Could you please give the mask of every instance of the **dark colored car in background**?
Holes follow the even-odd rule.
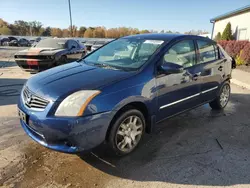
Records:
[[[10,41],[15,40],[19,41],[18,40],[18,38],[11,36],[8,37]]]
[[[18,46],[18,40],[16,39],[12,40],[8,43],[8,46]]]
[[[59,39],[47,38],[49,39],[44,39],[39,42],[30,48],[22,51],[17,52],[14,57],[16,62],[18,66],[27,71],[36,72],[36,71],[40,71],[59,65],[75,61],[81,58],[86,54],[86,50],[84,46],[76,41],[71,39]]]
[[[26,39],[25,38],[22,38],[18,39],[13,39],[7,44],[10,46],[23,46],[27,47],[30,46],[30,42]]]
[[[30,45],[32,45],[32,46],[38,43],[41,39],[41,37],[35,37],[37,38],[33,38],[29,40]]]
[[[29,42],[30,41],[24,38],[22,38],[18,40],[18,46],[22,46],[26,47],[31,46],[31,43]]]
[[[7,46],[10,41],[10,39],[6,37],[2,38],[0,40],[0,45],[3,46]]]
[[[198,106],[209,103],[212,109],[222,109],[227,105],[230,95],[230,81],[232,69],[232,60],[220,46],[210,39],[198,36],[174,34],[145,34],[141,35],[129,36],[115,40],[91,53],[79,61],[53,68],[38,74],[29,79],[23,88],[18,105],[21,125],[30,137],[45,147],[63,152],[74,153],[91,149],[106,141],[117,155],[125,155],[133,151],[138,145],[145,132],[150,133],[157,123]]]
[[[104,41],[97,41],[92,45],[91,50],[92,51],[93,51],[101,47],[108,42]]]

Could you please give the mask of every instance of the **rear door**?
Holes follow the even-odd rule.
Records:
[[[219,53],[218,48],[214,42],[210,40],[204,40],[200,39],[199,41],[197,38],[196,43],[198,51],[198,55],[197,68],[199,71],[200,78],[201,82],[201,98],[202,102],[206,102],[214,99],[215,98],[220,85],[223,81],[224,76],[225,78],[224,69],[225,59],[220,59],[219,57]]]
[[[197,76],[196,61],[196,57],[195,44],[193,40],[183,40],[176,43],[169,48],[165,53],[161,61],[161,64],[168,63],[172,63],[177,64],[183,66],[184,70],[182,73],[179,73],[167,75],[161,75],[161,74],[156,77],[156,86],[158,93],[158,111],[156,119],[160,121],[168,117],[194,107],[200,104],[200,81]]]

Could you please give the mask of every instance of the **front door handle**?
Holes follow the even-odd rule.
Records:
[[[220,71],[224,70],[223,69],[223,66],[221,66],[217,69]]]
[[[197,72],[199,73],[195,73],[193,76],[193,80],[198,80],[198,76],[199,78],[201,74],[201,72]]]

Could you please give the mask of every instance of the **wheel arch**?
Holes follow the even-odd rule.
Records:
[[[146,130],[145,128],[146,133],[150,133],[151,129],[151,124],[152,126],[151,119],[151,113],[148,106],[145,102],[139,101],[132,101],[127,103],[115,110],[115,113],[108,127],[106,134],[106,141],[109,136],[112,126],[115,121],[121,114],[130,109],[136,109],[140,111],[143,115],[145,119],[146,125]]]

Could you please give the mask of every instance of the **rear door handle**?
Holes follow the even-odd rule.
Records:
[[[193,76],[193,80],[197,80],[198,78],[199,76],[200,78],[201,72],[197,72],[199,73],[195,73]]]
[[[224,70],[223,69],[223,66],[221,66],[217,69],[220,71]]]

